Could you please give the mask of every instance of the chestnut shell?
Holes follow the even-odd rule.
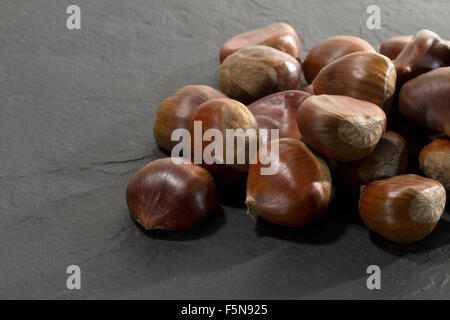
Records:
[[[428,177],[436,180],[442,183],[447,192],[450,192],[450,138],[440,138],[433,141],[423,148],[421,152],[419,157],[419,161],[420,167],[423,173]]]

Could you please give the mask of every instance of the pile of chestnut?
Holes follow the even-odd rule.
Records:
[[[273,175],[262,175],[260,169],[268,165],[260,161],[261,149],[254,154],[255,162],[246,157],[245,162],[230,164],[222,162],[195,164],[192,158],[174,163],[171,158],[155,160],[138,171],[129,182],[126,197],[131,216],[144,228],[177,230],[191,228],[203,222],[215,212],[218,196],[216,183],[231,188],[246,181],[246,203],[250,211],[273,223],[288,227],[298,227],[314,222],[327,210],[335,187],[344,195],[359,196],[359,214],[366,225],[373,231],[394,242],[407,243],[422,239],[434,229],[446,206],[446,194],[450,189],[450,43],[429,30],[421,30],[416,35],[391,38],[381,43],[376,50],[365,40],[352,36],[336,36],[325,40],[312,48],[302,63],[302,47],[296,31],[286,23],[276,23],[232,37],[220,49],[220,91],[204,85],[186,85],[162,102],[157,111],[154,126],[154,136],[161,148],[170,151],[178,142],[170,139],[174,129],[184,128],[193,134],[194,121],[202,121],[202,130],[217,129],[225,135],[226,129],[279,129],[279,138],[275,140],[268,134],[265,151],[270,151],[276,141],[280,155],[276,159],[279,170]],[[303,75],[310,85],[299,90]],[[239,158],[236,151],[231,157]]]

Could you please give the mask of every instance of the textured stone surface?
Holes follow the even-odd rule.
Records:
[[[243,198],[226,195],[216,218],[195,230],[177,233],[143,233],[130,220],[125,201],[126,183],[134,172],[151,160],[164,156],[152,137],[152,124],[158,103],[185,84],[206,84],[218,88],[219,47],[233,35],[277,21],[286,21],[297,30],[306,53],[314,45],[331,36],[341,34],[360,36],[375,46],[382,40],[395,35],[412,34],[424,26],[450,39],[448,26],[449,1],[316,1],[279,0],[187,1],[176,0],[87,1],[1,0],[0,7],[0,298],[450,298],[450,216],[446,212],[434,233],[419,244],[406,246],[392,244],[369,232],[350,208],[336,204],[317,225],[303,229],[284,229],[261,222],[256,225],[246,216],[244,208],[234,205],[243,202]],[[66,7],[75,2],[82,7],[82,31],[70,31],[65,28]],[[382,268],[382,291],[369,291],[366,287],[366,267],[376,263]],[[382,9],[382,30],[367,30],[366,25],[366,7],[376,2]],[[66,266],[78,264],[82,271],[82,290],[70,291],[66,289]]]

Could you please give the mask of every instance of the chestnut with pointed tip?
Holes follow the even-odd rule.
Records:
[[[142,168],[133,176],[127,186],[126,199],[129,210],[133,219],[146,229],[182,230],[197,226],[213,215],[217,204],[217,189],[213,178],[209,172],[200,166],[189,163],[184,158],[184,163],[175,164],[171,158],[154,160]]]
[[[330,95],[320,95],[316,96],[311,96],[302,103],[297,112],[297,120],[299,129],[303,139],[314,149],[320,153],[332,159],[346,162],[359,160],[369,155],[375,148],[386,128],[386,116],[383,110],[373,103],[344,96]]]
[[[419,161],[420,167],[423,173],[428,177],[436,180],[440,182],[445,187],[446,191],[450,193],[450,140],[447,136],[447,138],[440,138],[433,141],[422,149],[419,157]]]
[[[227,57],[233,53],[245,47],[257,45],[263,45],[271,47],[286,53],[292,56],[300,61],[302,57],[302,50],[300,40],[295,30],[291,26],[286,23],[274,23],[261,28],[237,35],[225,42],[220,50],[220,62],[222,63],[225,59]]]
[[[324,67],[319,73],[313,82],[314,91],[316,95],[326,94],[331,95],[342,95],[372,102],[387,111],[390,107],[392,103],[395,90],[396,76],[395,67],[390,59],[380,54],[373,52],[354,52],[338,59]]]
[[[395,60],[397,57],[406,46],[413,38],[413,35],[408,35],[406,36],[396,36],[389,38],[382,42],[378,45],[377,50],[380,54],[382,54],[386,56],[392,60]],[[448,40],[443,40],[449,45],[450,45],[450,41]]]
[[[323,67],[336,60],[350,53],[363,51],[368,52],[375,52],[375,49],[366,41],[358,37],[350,36],[336,36],[329,38],[312,48],[306,57],[302,64],[303,72],[308,83],[312,82]]]
[[[361,192],[359,203],[359,209],[360,215],[366,225],[372,230],[385,238],[394,242],[403,243],[411,243],[422,239],[432,232],[443,213],[446,201],[446,195],[444,187],[438,181],[411,174],[396,176],[391,178],[373,182],[363,188]]]
[[[412,120],[416,123],[422,126],[435,131],[441,131],[450,136],[450,67],[445,67],[434,70],[421,75],[407,82],[400,91],[398,108],[401,113]]]
[[[247,105],[267,95],[282,91],[297,89],[301,82],[301,65],[296,59],[289,55],[276,49],[265,46],[250,46],[240,50],[227,57],[220,67],[220,85],[223,92],[229,97],[239,101]]]
[[[276,164],[272,163],[267,165],[263,164],[260,160],[265,149],[260,150],[255,165],[251,163],[247,183],[247,195],[246,202],[247,206],[263,218],[273,223],[288,227],[296,227],[305,225],[314,221],[325,212],[330,202],[332,187],[330,172],[324,161],[318,157],[300,140],[289,138],[270,141],[267,145],[267,153],[271,153],[273,143],[279,143],[279,157],[273,157]],[[261,168],[269,166],[278,167],[278,171],[271,175],[261,175]]]
[[[288,90],[265,97],[248,106],[248,108],[254,116],[258,124],[259,129],[267,129],[267,140],[262,139],[261,146],[271,140],[271,129],[279,129],[279,138],[299,138],[300,134],[296,119],[296,114],[298,109],[302,102],[310,96],[308,93],[296,90]]]
[[[171,141],[171,136],[174,130],[181,128],[187,129],[187,126],[190,118],[195,109],[203,103],[209,100],[219,98],[227,98],[224,94],[217,90],[208,86],[202,85],[188,85],[179,89],[169,97],[164,100],[160,105],[157,111],[153,127],[153,131],[156,142],[164,149],[170,151],[179,141]]]
[[[408,81],[422,74],[438,68],[450,66],[450,46],[435,33],[429,30],[420,30],[405,47],[397,57],[394,63],[397,74],[397,87],[399,88]]]

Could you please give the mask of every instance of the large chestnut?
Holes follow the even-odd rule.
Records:
[[[248,108],[254,116],[258,124],[259,129],[267,129],[267,140],[262,139],[261,146],[271,140],[271,129],[279,129],[279,138],[299,138],[300,134],[296,119],[296,114],[299,107],[304,100],[310,96],[308,93],[296,90],[288,90],[265,97],[248,106]]]
[[[331,95],[316,95],[310,97],[303,102],[299,108],[297,114],[297,120],[302,139],[318,152],[332,159],[342,161],[354,161],[359,160],[369,155],[375,148],[386,128],[386,116],[383,110],[376,105],[367,101],[355,99],[350,97]]]
[[[375,149],[365,158],[361,160],[353,162],[341,162],[333,160],[326,160],[335,179],[342,186],[347,190],[353,193],[359,193],[361,185],[366,185],[373,181],[384,179],[407,173],[408,155],[405,140],[398,134],[392,131],[384,133]]]
[[[237,35],[225,42],[220,50],[220,62],[222,63],[225,59],[227,57],[233,53],[245,47],[257,45],[265,45],[277,49],[290,55],[299,60],[301,60],[302,54],[302,50],[300,40],[295,30],[291,26],[286,23],[274,23],[261,28]]]
[[[274,142],[278,143],[279,157],[274,157],[272,161],[277,162],[267,165],[261,163],[260,159],[266,151],[264,147],[259,151],[257,164],[251,164],[247,182],[247,193],[246,204],[261,217],[273,223],[289,227],[303,226],[316,220],[327,208],[330,201],[332,186],[330,172],[324,161],[318,157],[302,142],[296,139],[285,138],[278,140],[272,140],[267,145],[267,153],[272,152]],[[261,175],[261,167],[274,166],[278,167],[277,173],[270,175]]]
[[[229,97],[245,104],[251,103],[270,94],[282,91],[297,89],[301,82],[301,65],[296,59],[289,55],[276,49],[265,46],[250,46],[240,50],[227,57],[220,67],[220,85],[223,92]]]
[[[450,142],[449,138],[440,138],[431,142],[431,143],[424,147],[420,154],[419,159],[420,168],[424,174],[428,177],[436,180],[443,184],[444,188],[450,193]]]
[[[302,64],[304,74],[307,81],[311,83],[323,67],[343,56],[355,52],[363,51],[370,52],[375,52],[375,49],[366,41],[358,37],[350,36],[336,36],[327,39],[311,49]]]
[[[409,80],[414,78],[422,74],[438,68],[450,66],[450,46],[436,34],[434,32],[427,30],[420,30],[405,47],[397,57],[394,62],[397,73],[397,86],[400,87]]]
[[[359,207],[360,215],[366,225],[372,230],[389,240],[400,243],[408,243],[420,240],[427,236],[435,227],[443,212],[446,201],[446,195],[444,187],[437,181],[412,174],[396,176],[391,178],[373,182],[363,188],[360,196]]]
[[[319,73],[313,82],[313,85],[315,94],[343,95],[371,102],[386,110],[390,108],[395,90],[396,76],[395,67],[390,59],[380,54],[372,52],[354,52],[338,59],[324,67]]]
[[[180,164],[175,164],[171,158],[154,160],[141,169],[131,178],[126,191],[126,199],[131,216],[145,229],[155,229],[178,230],[192,228],[203,222],[214,213],[217,203],[217,192],[214,180],[210,173],[200,166],[189,163],[185,160]]]
[[[209,100],[219,98],[227,98],[224,94],[217,90],[208,86],[200,85],[188,85],[179,89],[173,94],[162,102],[157,111],[154,123],[153,130],[156,141],[162,148],[170,151],[178,142],[176,141],[171,141],[171,136],[173,131],[180,128],[186,129],[190,118],[192,114],[199,105]]]
[[[398,108],[401,113],[420,125],[435,131],[441,131],[450,136],[450,67],[444,67],[428,72],[409,81],[404,85],[400,91],[399,98],[399,104]]]
[[[388,57],[392,60],[395,60],[400,53],[413,38],[412,34],[406,36],[397,36],[389,38],[384,41],[378,45],[377,51],[381,54],[382,54]],[[450,41],[449,40],[445,40],[445,42],[449,45],[450,45]]]

